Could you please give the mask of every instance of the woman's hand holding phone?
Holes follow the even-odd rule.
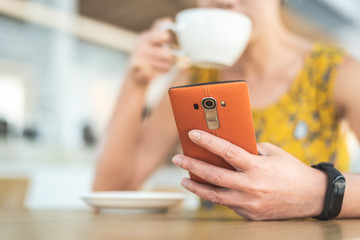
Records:
[[[285,219],[317,216],[322,211],[327,181],[327,174],[307,166],[285,151],[269,143],[257,144],[259,155],[254,155],[235,145],[225,140],[203,131],[193,130],[188,133],[191,141],[200,147],[222,158],[236,169],[235,171],[212,165],[201,160],[182,155],[176,155],[173,159],[174,164],[200,177],[213,185],[203,184],[186,178],[181,182],[185,188],[202,198],[218,204],[224,205],[229,207],[242,217],[253,220]]]
[[[242,80],[232,80],[234,81],[217,82],[188,85],[169,88],[169,95],[179,136],[183,151],[183,153],[194,158],[200,159],[214,165],[231,170],[235,170],[232,166],[218,156],[197,146],[189,140],[188,133],[191,129],[200,129],[208,132],[227,140],[253,154],[257,154],[256,144],[248,88],[246,82]],[[190,172],[190,178],[204,184],[207,181]]]
[[[269,143],[256,144],[253,126],[249,96],[246,83],[242,81],[230,81],[214,83],[190,85],[172,88],[169,91],[170,98],[184,154],[175,156],[172,161],[180,167],[190,172],[191,179],[186,178],[181,182],[185,188],[203,198],[212,202],[230,207],[238,214],[248,219],[257,220],[285,219],[317,216],[322,212],[327,182],[327,174],[307,166],[285,151]],[[216,104],[206,104],[209,99],[213,100]]]

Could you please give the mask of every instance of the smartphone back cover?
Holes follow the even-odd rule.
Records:
[[[178,131],[180,140],[184,154],[207,162],[211,164],[229,169],[234,169],[231,165],[219,157],[198,146],[191,141],[188,136],[188,132],[193,129],[199,129],[220,137],[244,149],[253,154],[257,154],[257,150],[250,104],[248,88],[245,81],[230,81],[228,82],[221,82],[210,84],[204,84],[189,86],[170,88],[169,93],[170,99]],[[207,126],[204,109],[201,105],[201,101],[206,97],[213,97],[217,102],[217,110],[220,127],[215,130],[210,130]],[[190,174],[191,178],[202,183],[207,182],[191,173]],[[196,110],[194,106],[195,103],[200,107]],[[223,100],[225,102],[225,106],[220,105]]]

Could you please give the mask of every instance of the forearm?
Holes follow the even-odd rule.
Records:
[[[360,200],[360,175],[358,172],[357,174],[353,173],[345,173],[343,174],[346,180],[346,187],[341,213],[340,212],[339,218],[359,218],[360,216],[360,204],[359,206]]]
[[[93,187],[95,191],[113,190],[128,189],[133,171],[138,137],[142,123],[142,116],[146,89],[146,85],[140,85],[132,80],[130,73],[126,78],[120,94],[113,114],[105,136],[100,147],[100,154],[98,158],[95,181]]]

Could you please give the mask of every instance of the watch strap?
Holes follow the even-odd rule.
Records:
[[[312,167],[322,171],[326,172],[328,177],[328,182],[325,197],[324,207],[322,213],[314,218],[321,220],[326,220],[337,217],[340,213],[345,189],[345,179],[341,173],[335,168],[333,164],[324,162],[314,165]]]

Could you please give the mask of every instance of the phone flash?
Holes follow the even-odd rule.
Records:
[[[226,102],[225,101],[221,101],[221,106],[224,107],[226,106]]]

